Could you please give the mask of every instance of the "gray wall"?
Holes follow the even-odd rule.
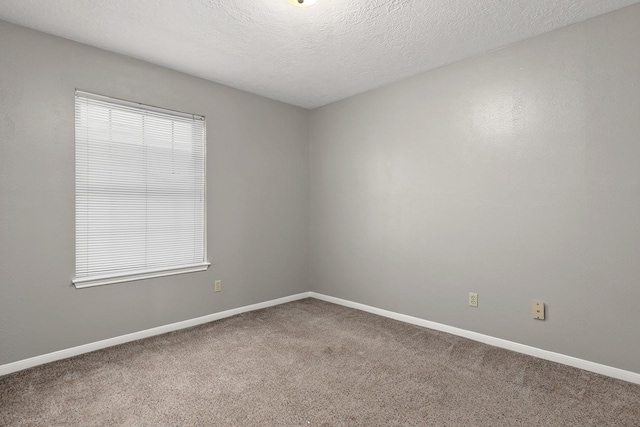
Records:
[[[308,111],[262,98],[135,60],[5,23],[0,21],[0,364],[233,308],[308,291]],[[208,249],[212,267],[205,272],[78,290],[70,285],[74,270],[74,88],[120,98],[203,115],[207,117],[208,171]],[[213,280],[223,279],[223,292],[213,293]]]
[[[640,345],[638,341],[640,285],[640,4],[312,111],[311,113],[311,216],[310,283],[315,291],[640,373]],[[540,299],[548,304],[548,321],[534,321],[531,317],[531,301]],[[479,292],[479,308],[466,306],[469,291]]]
[[[640,167],[636,166],[640,153],[640,4],[310,112],[111,53],[0,22],[0,354],[0,364],[308,290],[316,291],[640,373],[640,350],[637,340],[640,263]],[[206,116],[208,127],[208,246],[212,268],[205,272],[78,290],[69,284],[74,272],[74,188],[73,93],[75,88]],[[535,299],[548,303],[548,321],[532,321],[529,304]],[[467,308],[467,292],[479,292],[480,308]],[[213,280],[223,279],[223,293],[213,293]]]

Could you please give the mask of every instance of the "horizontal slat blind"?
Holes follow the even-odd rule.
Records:
[[[77,91],[75,106],[76,130],[76,279],[98,277],[119,276],[147,271],[169,270],[205,262],[205,122],[203,117],[173,112],[112,99]]]

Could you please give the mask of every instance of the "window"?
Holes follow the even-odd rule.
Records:
[[[175,112],[77,91],[75,101],[76,211],[76,269],[73,284],[79,288],[181,273],[206,270],[209,265],[206,258],[205,171],[205,117]]]

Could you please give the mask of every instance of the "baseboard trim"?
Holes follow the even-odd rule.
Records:
[[[310,297],[408,323],[448,333],[490,345],[600,374],[632,383],[640,384],[640,374],[565,355],[486,335],[382,309],[351,301],[314,292],[306,292],[233,309],[124,335],[66,349],[10,363],[0,366],[0,376],[12,373],[40,365],[125,343],[187,328],[244,313],[274,306]]]
[[[309,296],[320,300],[356,309],[407,323],[448,333],[501,348],[589,371],[640,385],[640,374],[558,353],[553,352],[506,340],[466,330],[394,312],[314,292],[310,292]]]
[[[14,362],[0,366],[0,376],[1,376],[51,362],[83,354],[113,346],[174,331],[191,327],[247,312],[278,305],[310,297],[310,292],[306,292],[264,302],[241,307],[183,321],[128,334],[66,349]]]

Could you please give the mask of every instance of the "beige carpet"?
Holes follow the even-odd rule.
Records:
[[[640,386],[511,352],[460,338],[312,299],[306,299],[119,346],[0,377],[0,426],[412,426],[640,426]]]

